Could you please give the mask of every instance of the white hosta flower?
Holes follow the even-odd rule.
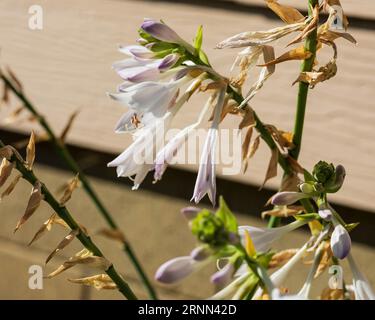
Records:
[[[369,282],[365,276],[365,275],[361,273],[356,264],[351,254],[349,254],[348,257],[349,264],[353,275],[353,287],[355,295],[356,300],[375,300],[375,294]]]
[[[272,228],[261,228],[250,226],[239,226],[239,234],[243,240],[245,233],[245,229],[249,233],[253,242],[256,251],[261,252],[265,252],[270,249],[273,242],[279,239],[287,233],[296,229],[306,224],[308,222],[301,220],[297,220],[287,225],[282,227]]]
[[[156,157],[155,164],[155,172],[154,177],[155,181],[160,180],[165,171],[167,167],[172,161],[174,157],[178,151],[183,145],[187,140],[190,135],[193,134],[195,129],[202,123],[204,116],[212,102],[212,97],[210,97],[203,109],[196,123],[186,127],[173,137],[159,152]]]
[[[147,59],[131,58],[120,61],[113,64],[113,67],[119,75],[119,76],[125,80],[136,83],[147,81],[152,81],[157,80],[162,78],[162,73],[164,73],[168,70],[173,67],[178,60],[180,56],[177,54],[170,54],[161,59]]]
[[[277,288],[283,285],[284,282],[286,278],[290,272],[306,253],[310,241],[309,241],[297,251],[297,252],[286,264],[271,275],[270,278],[274,287]],[[261,297],[263,289],[262,288],[258,288],[254,295],[252,299],[255,300]]]
[[[216,144],[218,136],[218,129],[220,121],[225,98],[226,89],[224,86],[220,91],[214,113],[214,117],[211,128],[209,129],[207,137],[203,148],[203,152],[200,159],[200,164],[192,199],[197,203],[207,194],[211,202],[215,205],[216,191],[215,159]]]
[[[137,189],[148,173],[153,168],[154,154],[163,142],[166,129],[169,127],[173,114],[169,112],[162,118],[158,118],[150,125],[141,129],[135,134],[136,138],[134,142],[121,154],[118,157],[108,164],[108,167],[117,167],[117,173],[118,177],[130,177],[135,176],[133,190]]]
[[[160,82],[147,81],[124,88],[120,93],[109,94],[111,98],[121,103],[135,111],[143,113],[146,112],[150,112],[159,117],[163,115],[173,104],[173,102],[178,93],[180,87],[191,79],[188,78],[183,78],[177,81]]]
[[[305,198],[309,198],[310,196],[304,193],[300,192],[282,191],[284,192],[279,192],[272,197],[271,202],[274,205],[290,205],[300,200]]]
[[[239,276],[235,279],[228,285],[224,288],[216,293],[207,300],[224,300],[232,298],[236,293],[244,284],[248,279],[250,275],[249,274],[248,272]]]

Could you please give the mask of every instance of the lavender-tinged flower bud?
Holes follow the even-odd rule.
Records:
[[[330,193],[334,193],[340,190],[344,182],[346,176],[346,172],[344,167],[342,165],[338,165],[335,170],[335,180],[332,184],[332,185],[327,186],[326,191]]]
[[[172,43],[180,43],[184,41],[179,37],[177,33],[165,24],[163,23],[152,20],[148,20],[143,22],[141,26],[142,29],[153,37],[159,40]]]
[[[293,192],[283,191],[285,192],[280,192],[276,194],[272,197],[271,202],[274,205],[290,205],[302,199],[310,197],[304,193],[297,192]]]
[[[219,287],[223,287],[229,283],[232,278],[234,271],[234,267],[232,263],[228,262],[224,267],[212,275],[210,280],[211,280],[212,283]]]
[[[155,279],[160,282],[168,284],[174,283],[179,281],[191,274],[194,270],[194,260],[189,256],[182,257],[178,257],[168,261],[159,267],[155,275]]]
[[[186,207],[182,209],[181,210],[181,214],[183,214],[186,219],[191,220],[195,218],[196,218],[197,214],[203,210],[197,207],[191,206],[190,207]]]
[[[319,211],[318,212],[320,217],[325,220],[330,221],[332,218],[332,213],[330,209],[324,208],[326,209],[319,209]]]
[[[201,246],[197,247],[191,251],[190,256],[196,261],[202,261],[206,259],[210,256],[211,256],[212,252],[208,247],[204,246]]]
[[[338,224],[335,228],[332,234],[331,239],[331,243],[330,241],[332,251],[335,257],[339,259],[343,259],[349,254],[351,247],[351,239],[347,230],[340,224]]]

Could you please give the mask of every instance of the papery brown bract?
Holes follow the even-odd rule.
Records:
[[[68,184],[65,189],[64,193],[60,200],[60,205],[64,205],[65,204],[70,200],[73,193],[76,188],[78,187],[79,183],[79,174],[77,174]]]
[[[45,262],[46,265],[58,252],[62,250],[71,243],[74,239],[79,233],[79,230],[72,230],[68,235],[64,237],[64,238],[57,246],[47,258]]]
[[[18,222],[15,228],[14,232],[15,232],[32,216],[39,206],[44,197],[42,193],[42,185],[38,180],[34,185],[24,214]]]
[[[79,110],[75,110],[70,116],[67,123],[62,131],[61,135],[60,136],[60,140],[64,143],[66,140],[67,136],[71,129],[74,122],[74,121],[78,115],[80,111]]]
[[[285,23],[290,24],[303,21],[305,17],[296,9],[290,6],[283,5],[279,3],[275,0],[266,0],[267,4],[267,6],[285,22]]]
[[[31,135],[26,150],[26,163],[29,170],[32,170],[35,159],[35,151],[36,153],[35,144],[35,135],[33,131],[32,130]]]
[[[10,176],[14,167],[14,164],[10,162],[5,158],[3,158],[3,159],[0,166],[0,187],[1,187],[5,184],[7,180]]]
[[[67,280],[73,283],[80,284],[93,287],[98,290],[107,289],[111,290],[116,289],[117,289],[117,286],[111,279],[107,274],[98,274],[100,275],[95,275],[93,276],[75,279],[69,279]]]

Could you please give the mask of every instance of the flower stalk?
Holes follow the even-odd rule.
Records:
[[[299,82],[299,87],[297,97],[297,103],[293,134],[293,142],[294,148],[290,152],[290,156],[297,161],[301,150],[303,132],[309,86],[309,84],[303,81]],[[317,47],[317,27],[306,38],[304,47],[306,51],[310,52],[311,56],[303,61],[301,65],[301,72],[310,72],[312,71],[316,55]],[[308,213],[314,212],[314,209],[309,200],[303,198],[300,202]],[[308,8],[309,17],[312,17],[313,13],[313,8],[319,4],[319,0],[308,0],[309,10]],[[268,226],[272,228],[280,224],[280,218],[276,217],[271,217]],[[284,169],[284,175],[288,174]]]
[[[48,203],[50,207],[54,210],[61,219],[63,219],[70,228],[77,231],[77,237],[84,247],[98,257],[105,257],[101,251],[86,233],[74,219],[67,208],[59,203],[45,185],[41,182],[41,192],[44,197],[44,201]],[[137,300],[136,296],[125,280],[121,277],[112,264],[110,267],[105,271],[115,284],[120,292],[129,300]],[[15,168],[23,175],[21,176],[33,186],[39,180],[35,175],[33,171],[26,167],[24,161],[15,154],[9,160],[15,164]],[[6,146],[0,139],[0,147],[4,147]]]
[[[71,171],[75,174],[79,174],[79,178],[84,189],[110,228],[114,230],[119,230],[119,226],[115,221],[110,213],[104,205],[102,201],[96,193],[91,184],[76,161],[74,159],[62,140],[58,138],[49,124],[46,120],[24,94],[23,92],[16,88],[6,75],[0,71],[0,76],[6,85],[22,102],[24,104],[25,108],[29,110],[41,125],[49,137],[49,141],[53,146],[58,155],[66,164]],[[123,244],[123,250],[128,256],[130,260],[140,277],[152,299],[157,299],[157,295],[141,264],[136,256],[132,247],[127,239]]]

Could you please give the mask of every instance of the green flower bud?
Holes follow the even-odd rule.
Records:
[[[314,167],[313,171],[313,175],[317,181],[323,184],[324,184],[330,179],[334,176],[335,172],[335,166],[334,168],[333,164],[328,164],[327,162],[323,161],[319,161]]]
[[[309,183],[302,183],[299,187],[300,191],[305,194],[311,194],[315,192],[315,189],[313,184]]]
[[[208,210],[203,210],[190,223],[192,233],[202,242],[214,246],[219,246],[227,244],[229,240],[229,234],[224,225],[223,221]]]

